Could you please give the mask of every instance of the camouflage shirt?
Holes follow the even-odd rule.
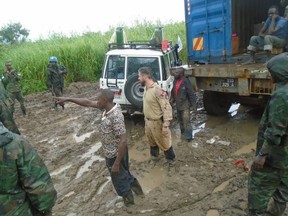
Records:
[[[2,81],[6,89],[9,93],[19,92],[21,91],[20,78],[19,73],[13,69],[9,72],[10,71],[6,71],[3,75],[3,77]]]
[[[156,120],[163,118],[163,121],[165,126],[169,126],[170,122],[172,119],[172,108],[169,102],[168,96],[166,92],[156,83],[153,84],[153,85],[148,88],[146,87],[144,91],[143,102],[143,110],[145,117],[146,118]]]
[[[7,128],[11,131],[15,133],[20,134],[20,132],[13,118],[13,116],[9,109],[10,102],[10,98],[7,97],[6,91],[1,81],[0,82],[0,120],[4,125]]]
[[[0,100],[6,100],[8,98],[6,90],[1,80],[0,81]]]
[[[276,89],[273,93],[269,102],[267,105],[260,122],[260,125],[258,133],[257,148],[256,155],[260,151],[268,154],[266,160],[266,164],[273,167],[281,169],[288,169],[288,104],[288,71],[287,65],[288,53],[284,53],[274,57],[268,62],[267,66],[271,74],[273,80],[276,84]]]
[[[40,157],[32,146],[22,137],[9,131],[0,123],[0,199],[0,215],[26,216],[35,215],[31,212],[51,212],[56,201],[57,195],[47,168]]]
[[[64,75],[67,74],[67,70],[63,65],[57,64],[53,64],[49,63],[47,67],[46,82],[47,88],[53,88],[51,87],[58,88],[63,88],[64,86]]]

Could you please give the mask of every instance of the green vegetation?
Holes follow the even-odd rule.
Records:
[[[74,35],[69,37],[59,34],[54,35],[46,40],[41,39],[34,42],[28,41],[18,44],[0,44],[0,70],[5,71],[4,65],[7,60],[11,60],[14,68],[21,73],[22,79],[23,93],[27,94],[35,92],[40,92],[46,90],[45,80],[46,76],[46,65],[47,67],[49,57],[53,55],[57,57],[60,63],[64,65],[68,68],[68,73],[65,79],[65,85],[69,85],[71,82],[84,81],[88,81],[95,82],[99,79],[104,61],[108,43],[114,31],[114,28],[110,28],[107,32],[103,33],[99,32],[89,32],[82,35]],[[159,23],[153,24],[146,22],[144,24],[140,23],[136,23],[133,27],[129,27],[123,26],[128,40],[150,40],[155,28],[159,26],[163,26],[165,39],[172,40],[173,44],[177,43],[178,34],[182,41],[183,49],[180,53],[181,60],[186,63],[186,55],[185,26],[183,22],[179,23],[174,23],[162,25]]]

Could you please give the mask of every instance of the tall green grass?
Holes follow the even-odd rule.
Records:
[[[22,78],[21,80],[22,84],[23,93],[27,94],[46,90],[45,80],[46,78],[46,69],[48,62],[49,56],[57,56],[59,63],[62,64],[68,68],[68,73],[65,79],[65,85],[69,85],[71,82],[82,81],[86,81],[95,82],[99,79],[103,65],[108,43],[115,29],[113,26],[109,30],[103,33],[99,32],[88,32],[78,35],[67,36],[60,34],[55,34],[47,39],[41,39],[34,42],[26,42],[19,45],[5,45],[1,44],[0,49],[0,68],[4,73],[5,69],[4,63],[8,60],[12,61],[13,67],[22,74]],[[183,22],[162,25],[160,22],[152,23],[144,21],[146,22],[137,22],[131,27],[123,25],[126,35],[128,40],[150,40],[156,26],[157,27],[162,26],[164,30],[164,38],[170,40],[175,44],[179,35],[182,41],[184,49],[180,53],[180,57],[185,63],[187,59],[186,55],[185,26]]]

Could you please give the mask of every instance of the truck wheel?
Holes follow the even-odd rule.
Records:
[[[206,110],[208,114],[212,115],[219,116],[227,114],[230,108],[232,103],[229,99],[227,95],[227,94],[219,92],[208,91],[204,91],[203,98],[204,109]]]
[[[144,87],[143,87],[138,79],[138,74],[135,74],[128,78],[128,79],[125,84],[124,88],[124,92],[127,99],[132,105],[138,107],[138,108],[142,108],[143,106],[143,101]]]

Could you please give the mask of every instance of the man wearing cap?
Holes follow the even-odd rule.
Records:
[[[255,216],[266,215],[281,215],[284,213],[288,199],[288,117],[288,52],[276,56],[270,59],[267,64],[268,71],[271,73],[272,80],[276,85],[276,89],[271,96],[271,98],[266,107],[261,119],[258,133],[256,155],[252,165],[248,180],[248,199],[249,215]]]
[[[24,103],[25,100],[24,99],[21,89],[20,80],[20,76],[18,72],[13,69],[12,64],[11,62],[6,62],[5,64],[6,68],[6,72],[3,74],[3,78],[2,81],[7,91],[8,97],[11,99],[10,110],[12,114],[13,115],[15,108],[14,109],[15,103],[15,99],[19,101],[21,110],[23,115],[25,116],[26,114],[26,109]]]
[[[58,64],[58,60],[57,57],[53,56],[52,55],[49,59],[49,63],[47,67],[46,82],[47,87],[52,94],[52,96],[61,97],[63,96],[64,86],[64,77],[67,73],[68,72],[66,68],[62,65]],[[57,110],[57,104],[55,100],[56,99],[52,99],[52,110]],[[64,108],[64,104],[59,104],[62,108],[63,110]]]
[[[3,126],[0,121],[0,174],[0,215],[12,215],[31,216],[35,215],[52,216],[52,209],[56,202],[57,197],[57,193],[55,189],[48,170],[42,159],[40,157],[35,149],[30,145],[28,141],[21,136],[13,133]]]
[[[176,104],[177,114],[177,119],[180,125],[181,134],[184,134],[186,140],[189,142],[193,139],[192,128],[192,122],[189,120],[193,120],[189,117],[192,117],[192,113],[195,114],[197,110],[196,105],[196,97],[195,93],[192,88],[192,85],[189,79],[184,76],[184,68],[182,67],[178,67],[175,71],[174,77],[175,77],[173,85],[173,89],[172,89],[170,102],[171,104],[175,103]],[[191,114],[189,113],[192,112]]]
[[[141,85],[145,87],[143,99],[143,110],[145,118],[145,134],[148,140],[148,143],[150,147],[150,154],[152,159],[157,161],[159,157],[159,151],[160,149],[164,152],[166,160],[167,160],[170,167],[175,165],[175,154],[172,146],[171,133],[169,126],[172,119],[172,108],[169,102],[168,96],[166,92],[153,80],[152,71],[150,67],[142,67],[138,69],[138,80],[140,81]]]

